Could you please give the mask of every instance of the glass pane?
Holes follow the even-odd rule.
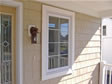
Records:
[[[49,42],[59,42],[59,31],[55,30],[49,30]]]
[[[60,54],[68,54],[68,43],[61,43],[60,46]]]
[[[103,36],[106,36],[106,25],[104,25],[103,28]]]
[[[60,34],[60,38],[61,42],[65,42],[68,41],[68,30],[69,24],[68,23],[68,19],[60,19],[60,27],[61,29]]]
[[[61,31],[60,34],[60,41],[63,42],[68,42],[68,32],[65,32]]]
[[[68,24],[69,20],[67,19],[60,19],[60,25],[61,31],[65,31],[68,32],[69,22]]]
[[[54,56],[56,57],[49,57],[49,68],[48,66],[49,69],[58,68],[58,56]]]
[[[60,58],[60,67],[67,66],[68,64],[68,55],[61,55]]]
[[[11,54],[12,56],[11,51],[11,16],[5,15],[1,15],[1,25],[0,34],[1,44],[0,42],[1,46],[1,54],[0,52],[1,56],[1,80],[2,84],[8,83],[6,84],[11,84],[11,83],[12,79],[11,81],[12,74],[11,76],[12,71],[11,73],[12,70],[11,65],[12,61],[11,63]]]
[[[49,69],[58,68],[63,66],[67,66],[68,64],[68,37],[69,33],[68,35],[69,30],[68,32],[69,25],[69,21],[68,19],[64,19],[56,17],[54,17],[50,16],[49,19],[49,59],[47,60],[49,60],[48,64],[49,62],[49,67],[48,67]]]
[[[49,16],[49,28],[52,29],[59,29],[59,18],[55,17]]]
[[[58,43],[49,43],[49,56],[54,55],[58,55],[58,53],[59,47],[57,46],[59,46]]]

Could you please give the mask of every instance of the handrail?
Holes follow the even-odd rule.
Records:
[[[112,68],[112,64],[103,64],[107,66],[111,66]]]
[[[106,62],[101,62],[100,65],[100,84],[111,84],[112,76],[111,78],[112,74],[112,64],[104,63]]]

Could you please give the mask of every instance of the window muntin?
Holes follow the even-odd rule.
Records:
[[[49,41],[48,46],[49,44],[49,49],[48,53],[49,51],[48,60],[48,70],[56,69],[59,68],[63,67],[68,66],[68,55],[69,57],[68,52],[69,47],[68,43],[69,45],[69,39],[68,41],[69,37],[69,19],[52,16],[49,16],[49,24],[48,22],[49,29],[48,27],[49,31],[48,29],[49,33]]]

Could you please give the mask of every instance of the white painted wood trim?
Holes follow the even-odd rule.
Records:
[[[42,16],[42,80],[46,80],[49,79],[56,77],[63,76],[61,75],[66,75],[72,73],[74,61],[75,51],[74,49],[75,47],[74,43],[75,45],[75,33],[74,35],[75,31],[75,25],[74,27],[75,21],[74,23],[75,17],[75,13],[73,12],[68,11],[61,9],[49,6],[43,5]],[[69,19],[73,21],[69,22],[72,23],[69,25],[73,26],[69,28],[71,28],[71,31],[69,32],[71,37],[70,38],[70,43],[71,41],[70,45],[70,49],[72,50],[69,50],[73,53],[70,53],[71,58],[70,59],[70,66],[67,67],[70,67],[66,69],[64,68],[63,70],[59,70],[59,71],[55,73],[51,72],[52,73],[47,73],[48,60],[45,59],[47,59],[48,51],[47,53],[48,49],[48,34],[47,30],[48,32],[47,26],[48,28],[48,21],[47,23],[48,19],[48,15],[50,14],[62,16],[64,17],[65,16],[69,18]]]
[[[101,62],[100,63],[100,77],[99,84],[104,84],[105,71],[105,65],[103,61]]]
[[[16,77],[17,75],[16,80],[16,84],[23,84],[23,7],[22,3],[11,0],[1,0],[0,3],[1,4],[7,6],[15,7],[16,9],[17,16],[16,19],[17,20],[16,23]]]

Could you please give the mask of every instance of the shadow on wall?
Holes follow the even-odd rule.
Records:
[[[76,14],[75,27],[76,25],[75,32],[75,61],[74,65],[75,69],[73,72],[73,74],[56,78],[44,81],[41,81],[41,52],[41,42],[40,42],[36,45],[31,45],[30,40],[27,34],[28,33],[27,30],[29,24],[36,24],[40,29],[42,22],[41,24],[42,17],[41,19],[42,13],[42,3],[33,1],[29,1],[23,0],[24,10],[24,84],[98,84],[99,74],[99,64],[98,64],[100,61],[100,28],[99,30],[100,24],[100,19],[95,18],[93,17],[87,16],[83,14],[77,13]],[[19,1],[21,0],[16,0]],[[32,16],[34,17],[31,17]]]
[[[99,70],[100,54],[100,40],[101,42],[100,37],[101,39],[100,34],[100,19],[99,19],[92,17],[80,14],[81,13],[76,13],[76,26],[75,33],[76,31],[75,36],[75,61],[74,65],[75,69],[73,72],[73,74],[57,78],[51,79],[48,81],[44,81],[40,83],[42,84],[100,84],[98,83],[99,81]]]
[[[96,84],[97,81],[97,84],[100,84],[98,83],[99,81],[99,76],[100,78],[99,73],[100,68],[99,65],[96,65],[96,67],[92,73],[91,76],[92,76],[91,79],[90,79],[88,84]]]

